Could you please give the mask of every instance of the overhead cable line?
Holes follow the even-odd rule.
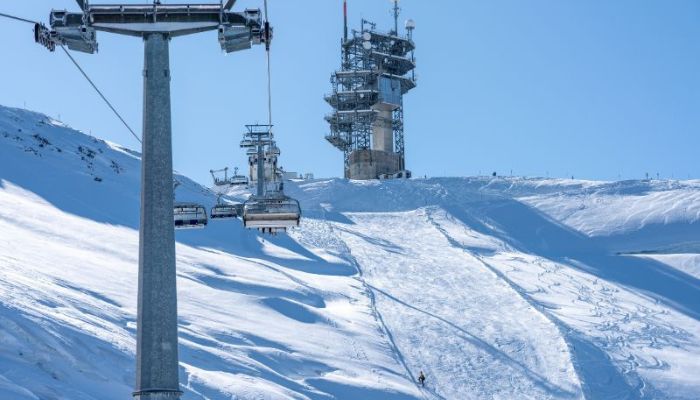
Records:
[[[129,131],[134,138],[140,143],[142,142],[138,136],[112,104],[92,80],[69,52],[65,48],[63,44],[59,43],[59,45],[66,55],[89,83],[121,122]],[[0,17],[3,17],[36,25],[41,23],[26,19],[3,13],[0,13]]]
[[[92,86],[95,90],[117,117],[130,132],[135,139],[140,143],[142,142],[138,136],[127,123],[120,114],[106,97],[90,78],[70,53],[66,49],[64,45],[60,45],[61,48],[81,73]]]
[[[38,22],[11,15],[2,13],[0,13],[0,16],[19,21],[33,24],[37,24]]]

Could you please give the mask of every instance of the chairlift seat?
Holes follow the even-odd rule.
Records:
[[[284,229],[299,226],[301,214],[301,210],[298,201],[294,199],[286,197],[273,197],[253,198],[245,202],[243,213],[243,220],[245,228],[256,229]]]
[[[232,219],[238,217],[238,206],[231,204],[219,204],[212,207],[210,215],[211,219]]]
[[[231,185],[235,186],[242,185],[248,185],[249,181],[247,177],[242,175],[234,175],[231,179]]]
[[[176,229],[194,229],[206,227],[208,223],[207,212],[205,207],[201,205],[193,203],[176,203],[174,206],[174,223]]]

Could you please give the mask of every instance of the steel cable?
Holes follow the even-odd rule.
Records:
[[[64,52],[83,76],[90,84],[107,105],[138,142],[141,143],[141,140],[116,109],[78,63],[72,56],[63,44],[58,44]],[[32,24],[40,24],[39,22],[3,13],[0,13],[0,17],[3,17],[15,20]]]

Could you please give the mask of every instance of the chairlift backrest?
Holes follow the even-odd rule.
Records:
[[[299,226],[301,215],[301,211],[298,200],[284,196],[282,197],[272,197],[254,198],[248,201],[244,205],[243,216],[244,226],[253,229],[267,229],[284,230],[291,227]]]
[[[231,185],[247,185],[249,182],[248,178],[245,176],[240,175],[236,175],[231,178]]]
[[[235,218],[239,215],[237,206],[232,204],[219,204],[211,208],[211,219],[231,219]]]
[[[174,223],[176,229],[199,228],[205,227],[208,223],[207,212],[205,207],[201,205],[192,203],[176,203],[174,206]]]

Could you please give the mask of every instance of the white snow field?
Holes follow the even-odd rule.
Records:
[[[335,179],[286,183],[287,192],[301,201],[304,212],[301,229],[270,238],[243,229],[239,221],[211,221],[205,230],[178,231],[177,240],[182,399],[424,399],[698,399],[700,389],[700,181],[636,181],[616,182],[488,177],[416,179],[407,181],[357,182]],[[85,135],[40,114],[0,106],[0,399],[130,399],[134,378],[139,190],[139,153]],[[217,198],[211,191],[180,175],[177,198],[212,206]],[[228,191],[229,200],[243,200],[250,194],[246,188]],[[420,369],[428,376],[425,389],[415,383]]]

